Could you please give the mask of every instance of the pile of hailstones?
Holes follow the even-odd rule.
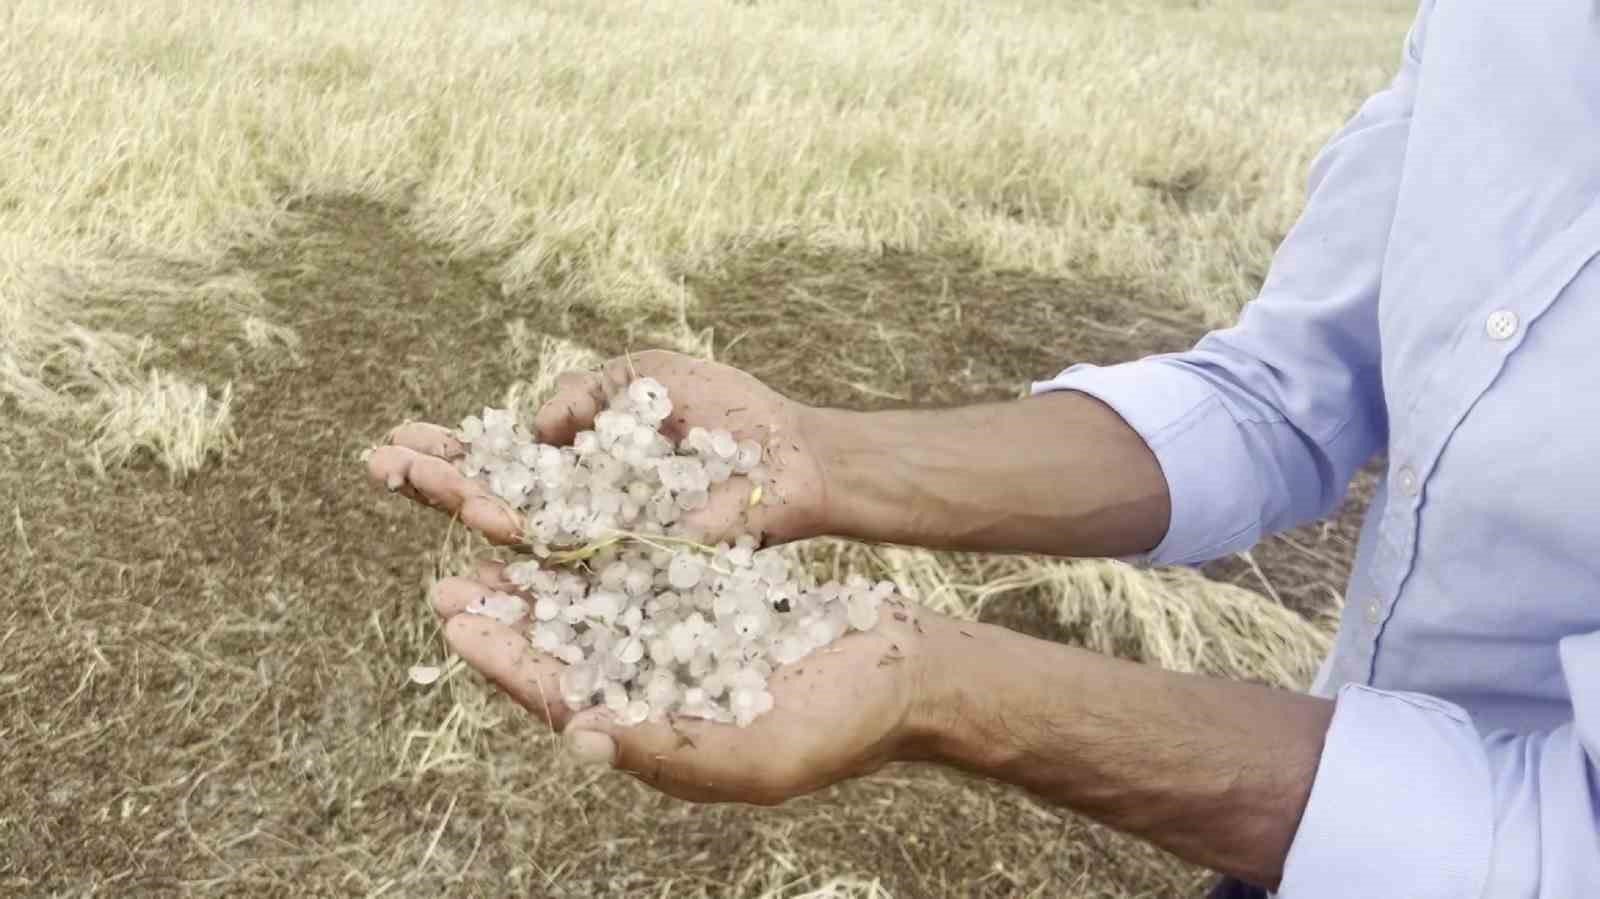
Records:
[[[747,725],[774,706],[767,680],[775,668],[801,659],[852,631],[874,628],[881,604],[895,592],[891,582],[872,583],[860,576],[819,585],[793,571],[778,549],[759,550],[749,535],[711,547],[700,545],[681,518],[706,504],[713,487],[743,477],[750,505],[773,502],[762,444],[736,440],[728,431],[693,428],[677,446],[658,430],[674,407],[662,383],[639,377],[616,395],[569,447],[538,444],[509,410],[489,409],[464,421],[458,435],[468,447],[460,469],[525,517],[524,535],[538,558],[507,566],[506,576],[533,600],[502,592],[478,599],[468,611],[515,625],[532,613],[531,642],[567,664],[560,676],[561,699],[575,710],[602,703],[628,725],[679,715]]]

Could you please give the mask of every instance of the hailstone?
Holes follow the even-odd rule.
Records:
[[[510,410],[487,408],[463,421],[456,435],[466,447],[458,469],[524,517],[524,537],[535,557],[508,564],[503,573],[516,592],[491,592],[471,602],[465,610],[522,629],[534,648],[560,660],[559,698],[574,711],[601,705],[629,725],[681,715],[747,726],[773,709],[772,671],[799,661],[850,634],[878,627],[884,602],[896,601],[894,585],[853,575],[842,582],[815,583],[778,549],[762,549],[751,535],[712,547],[694,543],[681,521],[709,503],[713,493],[729,489],[751,505],[774,502],[777,495],[762,443],[721,428],[692,427],[678,444],[659,432],[674,406],[665,385],[651,378],[638,378],[625,385],[566,448],[538,443]],[[412,678],[423,683],[438,674],[419,666]]]

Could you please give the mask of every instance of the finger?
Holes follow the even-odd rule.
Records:
[[[561,446],[571,444],[578,432],[592,428],[595,416],[605,407],[609,395],[606,376],[601,372],[569,371],[556,378],[556,393],[539,409],[534,418],[534,430],[540,442]]]
[[[595,416],[607,406],[610,396],[626,388],[636,375],[644,376],[665,365],[669,354],[653,351],[642,354],[612,358],[594,371],[573,370],[560,375],[556,381],[556,394],[535,414],[534,431],[541,442],[559,445],[570,444],[578,432],[592,428]]]
[[[650,722],[629,726],[622,725],[611,711],[603,707],[592,707],[576,714],[563,731],[564,742],[569,752],[580,762],[631,773],[660,790],[682,798],[700,800],[711,798],[706,787],[695,787],[692,764],[682,752],[700,743],[683,723]]]
[[[408,447],[389,445],[375,449],[368,461],[369,475],[392,491],[402,493],[424,505],[457,515],[467,526],[479,531],[494,544],[513,544],[520,542],[521,517],[498,499],[490,495],[482,483],[462,475],[453,464],[438,457],[421,453]]]
[[[492,542],[504,544],[518,542],[522,519],[502,501],[490,494],[482,482],[465,477],[453,464],[439,458],[413,452],[405,471],[406,481],[430,504],[459,516],[464,524],[482,533]]]
[[[463,612],[470,604],[490,592],[483,584],[473,579],[462,577],[448,577],[435,583],[430,592],[431,603],[436,613],[442,617],[448,619]]]
[[[504,576],[504,562],[480,562],[472,576],[454,576],[441,579],[434,584],[430,592],[433,607],[441,617],[448,618],[465,611],[474,601],[494,593],[509,593],[530,600],[529,595]]]
[[[390,435],[389,444],[405,447],[420,453],[450,460],[461,458],[465,453],[466,447],[455,435],[453,431],[435,424],[420,422],[407,422],[394,430]]]
[[[398,491],[407,486],[407,476],[412,460],[419,455],[414,449],[392,445],[387,445],[376,448],[367,459],[368,474],[374,480],[385,485],[391,491]]]
[[[495,560],[485,560],[477,563],[474,567],[474,579],[483,584],[495,589],[507,592],[522,592],[517,586],[505,576],[506,563]]]
[[[444,629],[447,642],[455,653],[519,704],[558,730],[565,726],[572,715],[560,698],[559,676],[564,666],[560,661],[535,650],[523,635],[512,628],[484,616],[461,614],[448,619]]]
[[[430,591],[433,608],[440,616],[447,619],[471,610],[474,604],[489,597],[503,594],[515,596],[529,603],[528,597],[513,589],[502,589],[488,586],[475,579],[457,576],[443,579],[437,582]],[[529,617],[525,616],[512,627],[524,632],[531,624]]]

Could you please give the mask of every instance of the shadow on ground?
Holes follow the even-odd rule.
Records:
[[[691,807],[664,800],[629,780],[573,771],[518,717],[469,745],[477,755],[417,776],[406,737],[450,721],[449,693],[407,685],[405,668],[438,652],[423,596],[441,523],[365,484],[357,453],[404,418],[456,419],[502,390],[511,374],[498,351],[509,320],[613,354],[654,323],[606,319],[554,288],[502,296],[488,260],[459,258],[414,236],[394,210],[343,198],[302,204],[271,239],[233,252],[227,265],[257,281],[279,321],[301,337],[296,352],[255,353],[198,318],[162,323],[185,335],[161,362],[212,383],[235,382],[240,446],[231,458],[175,485],[147,464],[96,481],[73,467],[69,437],[14,417],[0,423],[0,510],[16,533],[0,546],[10,599],[0,611],[0,888],[31,895],[96,887],[120,895],[212,893],[300,896],[745,894],[818,885],[831,874],[876,875],[895,896],[1167,896],[1189,892],[1197,875],[1144,848],[989,784],[911,767],[773,810]],[[1110,286],[984,272],[968,259],[902,254],[843,256],[772,244],[732,256],[715,273],[687,274],[699,322],[715,327],[721,356],[810,401],[872,406],[1001,398],[1069,361],[1110,361],[1186,344],[1195,326],[1149,315]],[[1323,562],[1345,564],[1338,545]]]

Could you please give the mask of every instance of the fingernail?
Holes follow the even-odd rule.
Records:
[[[404,478],[402,474],[397,472],[391,472],[386,478],[385,482],[388,489],[392,492],[397,490],[404,484]]]
[[[574,759],[583,765],[611,767],[614,763],[616,754],[616,744],[609,735],[597,731],[581,730],[569,732],[566,737],[566,746]]]

